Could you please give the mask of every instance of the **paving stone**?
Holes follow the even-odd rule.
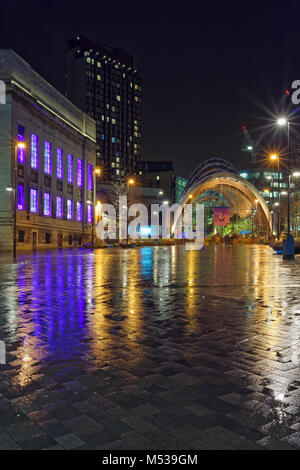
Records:
[[[64,449],[69,450],[78,448],[86,444],[87,443],[73,433],[69,433],[55,438],[55,442],[56,440]]]
[[[81,437],[84,437],[94,433],[99,432],[103,430],[103,427],[89,417],[85,415],[82,415],[82,416],[63,421],[64,426],[65,426],[70,430],[76,434]]]
[[[28,440],[29,438],[33,438],[41,434],[42,433],[42,429],[38,426],[33,423],[34,422],[27,421],[27,422],[11,424],[7,426],[5,426],[5,431],[14,438],[17,442],[22,441]]]
[[[281,439],[282,442],[287,444],[291,446],[293,446],[297,448],[300,448],[300,432],[296,432],[286,437]]]
[[[8,450],[6,449],[13,450],[21,450],[22,448],[9,434],[5,432],[1,432],[0,435],[0,450]]]

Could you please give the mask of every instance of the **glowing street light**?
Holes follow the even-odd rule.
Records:
[[[277,120],[277,125],[282,126],[286,125],[288,122],[286,118],[284,117],[282,117]]]

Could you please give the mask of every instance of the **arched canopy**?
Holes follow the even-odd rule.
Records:
[[[230,206],[238,212],[244,211],[241,217],[250,216],[254,208],[262,217],[266,224],[266,228],[271,229],[271,223],[269,209],[264,199],[257,189],[248,181],[241,177],[233,165],[225,160],[217,158],[212,158],[198,165],[189,178],[186,186],[180,201],[181,205],[194,201],[209,191],[216,191],[221,194],[228,202]]]

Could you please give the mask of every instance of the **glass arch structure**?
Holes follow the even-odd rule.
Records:
[[[260,220],[260,235],[268,235],[272,232],[271,215],[267,203],[257,189],[248,181],[240,176],[236,168],[229,162],[220,158],[211,158],[199,164],[191,174],[181,197],[180,204],[182,205],[199,200],[200,202],[203,195],[213,191],[219,193],[223,199],[227,201],[231,211],[239,214],[242,218],[251,217],[255,210],[257,220]]]

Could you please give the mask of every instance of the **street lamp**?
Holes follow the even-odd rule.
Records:
[[[288,151],[288,198],[287,221],[287,239],[284,245],[283,250],[283,258],[288,259],[293,259],[295,253],[294,240],[290,232],[290,190],[291,170],[291,166],[290,143],[290,122],[284,117],[282,117],[277,120],[277,126],[283,126],[287,125],[287,129]]]
[[[128,208],[129,190],[130,186],[134,185],[135,184],[135,180],[133,178],[129,178],[127,182],[127,203],[126,220],[126,245],[128,248],[128,241],[129,237],[128,230]]]
[[[96,208],[96,183],[96,175],[100,177],[101,171],[99,168],[94,168],[93,171],[93,198],[92,205],[93,203],[92,210],[92,226],[91,245],[91,250],[94,250],[94,230],[95,226]],[[88,201],[87,201],[88,204],[92,202]]]
[[[15,261],[16,257],[16,247],[17,243],[16,236],[16,224],[17,202],[17,161],[18,149],[25,149],[25,143],[23,142],[19,142],[15,145],[14,164],[14,183],[12,187],[7,187],[6,190],[9,191],[13,192],[13,213],[14,217],[13,230],[13,258]]]
[[[272,154],[271,153],[270,158],[273,161],[277,161],[277,176],[278,194],[278,201],[280,197],[280,159],[278,155],[276,154]],[[277,221],[277,240],[281,239],[280,238],[280,211],[279,204],[275,204],[278,206]],[[282,124],[277,124],[280,125],[284,125]],[[281,123],[281,120],[277,120],[280,121]]]

